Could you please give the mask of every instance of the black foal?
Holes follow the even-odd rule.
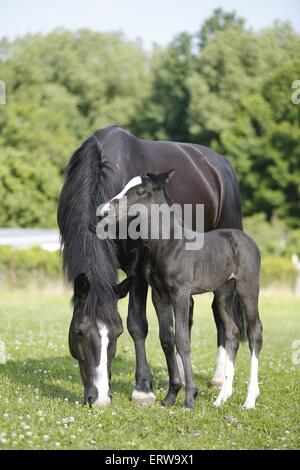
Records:
[[[152,288],[152,299],[158,316],[160,339],[167,363],[169,375],[169,390],[162,404],[173,404],[175,400],[182,383],[176,358],[175,347],[182,360],[185,377],[185,406],[192,409],[197,393],[197,388],[194,380],[190,356],[191,295],[213,291],[219,305],[221,320],[225,329],[226,347],[225,379],[215,403],[217,407],[231,396],[234,373],[235,360],[243,330],[243,324],[247,323],[247,333],[251,355],[251,367],[247,398],[244,407],[253,408],[259,394],[258,379],[258,358],[262,345],[262,326],[258,311],[260,256],[258,248],[252,239],[241,231],[232,229],[219,229],[204,234],[203,248],[194,250],[187,249],[187,243],[198,234],[182,226],[180,218],[173,214],[166,222],[162,216],[158,239],[149,237],[154,205],[171,207],[171,203],[163,187],[175,172],[170,172],[158,175],[150,174],[136,179],[136,184],[119,198],[112,200],[104,206],[103,212],[108,222],[110,219],[121,222],[127,215],[134,215],[131,210],[139,203],[139,223],[144,242],[147,248],[144,263],[144,276]],[[234,300],[237,295],[240,302],[240,312],[234,312]],[[169,238],[162,237],[165,222],[170,229]],[[172,323],[175,316],[175,331]],[[140,211],[141,204],[146,210]]]

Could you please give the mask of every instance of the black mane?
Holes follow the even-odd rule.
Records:
[[[119,177],[110,163],[103,153],[103,138],[109,132],[110,128],[103,130],[98,130],[75,151],[66,169],[65,178],[58,205],[57,218],[61,236],[61,242],[64,272],[68,280],[73,284],[77,276],[81,273],[85,273],[90,283],[91,288],[86,301],[86,307],[89,313],[110,323],[115,321],[116,312],[116,296],[112,288],[117,282],[117,273],[118,263],[116,243],[112,240],[100,240],[89,228],[92,221],[96,221],[96,210],[98,206],[111,198],[119,191],[120,185]]]

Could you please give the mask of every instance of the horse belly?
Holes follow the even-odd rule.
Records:
[[[230,269],[227,269],[221,273],[217,273],[214,269],[214,272],[209,272],[201,270],[197,271],[192,285],[192,294],[200,293],[199,294],[207,292],[214,292],[218,289],[225,285],[225,284],[229,279],[231,275]]]

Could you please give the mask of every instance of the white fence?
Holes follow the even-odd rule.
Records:
[[[27,228],[21,229],[0,228],[0,245],[7,245],[16,247],[22,249],[28,248],[34,246],[38,246],[45,250],[50,251],[54,251],[58,250],[60,245],[59,240],[59,234],[58,230],[52,229],[35,229]]]

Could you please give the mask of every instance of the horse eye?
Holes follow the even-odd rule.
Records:
[[[76,334],[81,337],[83,337],[84,336],[82,330],[76,330]]]
[[[138,195],[142,195],[146,193],[146,189],[138,189],[137,192]]]

